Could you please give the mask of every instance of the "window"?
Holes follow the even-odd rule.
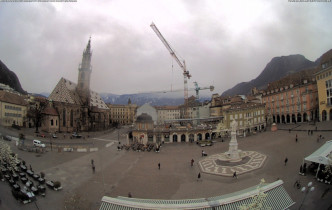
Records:
[[[332,105],[332,79],[327,81],[326,82],[326,87],[327,99],[327,103],[328,105]]]
[[[63,126],[66,126],[66,111],[64,108],[63,113]]]
[[[51,125],[52,127],[54,123],[53,122],[53,118],[51,121]]]

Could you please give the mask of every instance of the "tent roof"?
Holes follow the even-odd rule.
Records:
[[[99,210],[137,210],[148,209],[152,210],[161,209],[175,209],[179,210],[184,209],[199,209],[210,210],[214,209],[223,210],[236,210],[242,205],[249,204],[253,202],[253,196],[257,195],[259,191],[258,192],[257,186],[255,186],[244,190],[229,194],[215,197],[205,198],[192,199],[178,200],[165,200],[145,199],[135,198],[119,197],[115,198],[104,196]],[[261,187],[261,191],[267,194],[265,203],[263,205],[263,209],[269,207],[273,209],[279,210],[287,209],[294,204],[294,202],[286,191],[282,186],[283,182],[282,180],[278,180],[278,181],[265,185]]]
[[[320,164],[324,164],[325,165],[330,164],[328,158],[329,155],[332,151],[332,140],[328,141],[313,153],[304,159],[307,161],[315,162]]]

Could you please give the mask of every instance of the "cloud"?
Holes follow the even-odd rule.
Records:
[[[197,81],[201,86],[215,85],[215,92],[221,93],[240,82],[253,80],[273,57],[292,54],[302,54],[312,61],[331,48],[331,29],[328,24],[332,21],[331,4],[319,3],[268,2],[259,0],[234,2],[228,1],[160,1],[146,0],[142,1],[114,0],[97,4],[87,1],[79,1],[75,3],[32,3],[2,4],[0,8],[0,59],[13,71],[18,75],[24,89],[30,92],[52,91],[59,79],[62,77],[77,82],[78,66],[82,58],[82,53],[91,34],[93,54],[92,59],[93,70],[90,87],[97,92],[128,93],[147,91],[166,90],[172,88],[183,88],[183,78],[182,71],[162,43],[149,26],[153,20],[165,38],[176,51],[181,58],[186,60],[187,66],[193,77],[188,83],[193,88],[193,81]]]

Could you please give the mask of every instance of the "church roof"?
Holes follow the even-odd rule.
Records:
[[[49,107],[45,108],[42,112],[42,113],[47,115],[58,116],[59,115],[56,109],[52,107]]]
[[[153,123],[152,117],[146,113],[142,113],[142,114],[138,116],[136,121],[137,123],[140,122],[152,122]]]
[[[76,84],[62,77],[52,92],[49,97],[49,100],[66,103],[80,105],[82,104],[82,102],[77,92],[76,91]]]
[[[78,105],[82,105],[82,101],[77,91],[76,90],[77,84],[74,83],[62,77],[50,95],[48,99],[54,101],[72,104]],[[109,109],[105,103],[101,98],[99,94],[93,91],[90,91],[90,100],[91,106],[93,106],[102,109]]]

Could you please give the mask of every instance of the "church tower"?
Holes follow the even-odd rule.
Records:
[[[82,59],[82,63],[79,65],[79,69],[77,89],[78,93],[80,96],[82,100],[83,104],[88,106],[90,101],[90,79],[92,70],[91,61],[92,54],[91,47],[91,36],[86,47],[86,48],[83,53]]]

